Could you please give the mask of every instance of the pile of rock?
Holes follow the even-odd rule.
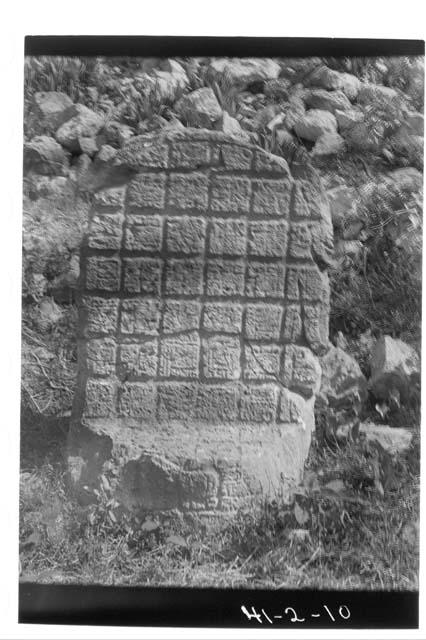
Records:
[[[209,70],[214,70],[213,77],[228,88],[237,87],[240,91],[237,117],[246,129],[257,131],[263,125],[270,129],[276,129],[279,137],[286,138],[285,133],[298,138],[312,147],[311,152],[314,157],[339,154],[348,147],[362,151],[380,151],[383,146],[388,123],[384,122],[372,127],[367,122],[371,104],[387,102],[398,103],[405,114],[405,121],[392,132],[391,142],[394,149],[407,153],[414,148],[422,148],[424,120],[423,114],[413,111],[401,92],[390,87],[362,82],[354,75],[330,69],[318,59],[313,58],[306,60],[281,61],[279,73],[271,60],[263,60],[247,65],[251,72],[246,74],[240,61],[221,59],[210,64]],[[271,105],[265,106],[265,97],[276,102],[276,109],[271,111]],[[270,115],[269,123],[263,121]],[[257,86],[258,92],[252,90]]]
[[[382,230],[392,245],[399,248],[408,258],[413,268],[413,274],[421,278],[422,253],[422,227],[421,204],[423,197],[423,174],[412,166],[394,170],[385,175],[380,176],[357,187],[348,185],[342,180],[326,189],[329,200],[335,240],[335,252],[336,268],[344,268],[346,264],[362,254],[364,244],[371,234],[369,227],[368,213],[374,203],[374,208],[386,221]]]
[[[150,58],[142,61],[136,73],[122,79],[116,101],[107,99],[102,109],[96,87],[87,89],[93,103],[74,103],[66,94],[53,91],[35,93],[30,106],[27,128],[31,133],[24,145],[24,170],[30,199],[55,198],[76,186],[81,191],[93,191],[106,183],[119,150],[135,135],[160,129],[192,127],[223,132],[239,140],[260,143],[273,140],[279,152],[287,159],[289,149],[300,149],[319,167],[322,159],[344,154],[347,150],[388,154],[397,153],[411,161],[423,147],[424,116],[413,109],[401,92],[385,85],[363,82],[354,75],[329,68],[318,58],[285,60],[217,58],[192,60],[186,63],[168,59]],[[368,441],[377,442],[392,455],[409,448],[413,436],[408,426],[396,428],[384,423],[388,412],[382,411],[382,422],[362,419],[368,398],[382,408],[407,404],[419,383],[420,363],[418,353],[403,342],[384,335],[374,346],[371,355],[371,375],[368,381],[355,360],[339,346],[332,346],[321,356],[322,382],[318,402],[335,417],[338,437],[347,438],[355,428]],[[335,235],[335,256],[339,262],[357,256],[363,251],[365,217],[362,202],[369,198],[370,189],[387,191],[390,183],[402,191],[420,195],[423,181],[420,171],[410,166],[380,177],[374,185],[367,183],[356,187],[340,178],[326,185]],[[386,233],[395,245],[418,257],[419,273],[421,265],[421,220],[417,210],[401,209],[400,215],[387,225]],[[76,251],[70,251],[69,265],[48,283],[43,273],[35,273],[32,284],[40,299],[48,294],[61,303],[77,286],[79,275],[79,259]],[[395,110],[404,115],[403,122],[377,118],[372,127],[375,105],[395,105]],[[44,327],[53,319],[54,302],[39,306]],[[134,104],[136,116],[131,121],[123,114]],[[120,176],[116,166],[114,176]]]
[[[412,152],[423,147],[424,116],[412,109],[401,92],[385,85],[362,82],[354,75],[329,68],[321,59],[194,58],[187,62],[161,58],[145,58],[133,72],[120,78],[120,70],[105,69],[105,98],[94,86],[86,89],[93,109],[84,104],[74,103],[66,94],[53,91],[35,93],[26,125],[31,134],[24,147],[24,170],[34,197],[57,191],[59,178],[78,186],[80,190],[94,190],[114,160],[116,152],[135,134],[173,127],[195,127],[222,131],[240,140],[261,143],[272,140],[286,160],[299,148],[315,161],[343,153],[348,149],[381,152],[386,141],[389,149],[411,158]],[[365,241],[363,201],[367,198],[371,184],[354,187],[341,178],[325,185],[330,203],[335,237],[335,259],[338,267],[360,255]],[[417,210],[404,209],[386,229],[393,242],[417,258],[419,274],[421,267],[421,220]],[[373,188],[386,189],[386,181],[421,195],[422,175],[414,166],[391,172],[385,180],[380,179]],[[376,123],[373,134],[368,123],[374,104],[396,104],[406,118],[390,135],[386,123]],[[140,106],[140,120],[129,126],[124,111],[132,104]],[[386,82],[386,63],[382,62],[381,74]]]
[[[327,409],[334,422],[332,426],[337,438],[345,439],[352,434],[355,426],[361,436],[368,441],[377,441],[390,455],[408,450],[412,440],[411,424],[400,427],[392,427],[386,424],[377,424],[370,419],[362,421],[368,394],[375,403],[384,403],[383,417],[385,418],[390,409],[408,405],[414,393],[418,392],[420,377],[420,357],[414,349],[402,341],[388,336],[383,336],[373,344],[370,360],[371,375],[368,381],[362,372],[356,360],[341,348],[330,344],[328,352],[321,357],[322,378],[320,391],[317,401],[318,407]]]
[[[69,97],[62,93],[52,91],[50,92],[39,92],[34,95],[29,117],[31,130],[39,134],[24,144],[24,169],[27,174],[37,174],[53,176],[71,176],[71,158],[83,155],[90,161],[100,150],[106,134],[99,135],[105,124],[103,117],[82,104],[73,104]]]
[[[293,140],[306,146],[313,158],[339,154],[349,147],[361,150],[380,151],[389,132],[386,122],[376,123],[373,132],[367,121],[371,112],[371,104],[398,103],[405,114],[404,122],[392,131],[391,148],[405,155],[423,146],[424,116],[412,110],[401,92],[386,86],[362,82],[354,75],[329,68],[317,58],[301,59],[203,58],[181,64],[173,59],[145,58],[137,72],[114,82],[119,85],[115,102],[107,99],[99,113],[82,104],[74,104],[66,94],[55,92],[42,92],[35,94],[30,111],[30,129],[43,139],[30,140],[26,147],[26,167],[48,175],[64,175],[70,159],[69,155],[83,155],[93,159],[105,144],[119,149],[132,135],[156,128],[164,128],[174,124],[219,130],[258,143],[262,131],[274,132],[279,143],[287,144]],[[151,105],[154,116],[148,118],[141,107],[139,120],[134,127],[128,125],[123,114],[130,103]],[[170,110],[166,118],[157,112],[165,106]],[[108,102],[113,118],[104,114]],[[92,92],[101,104],[96,88],[88,87]]]

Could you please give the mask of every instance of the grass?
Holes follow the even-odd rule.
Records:
[[[77,359],[75,335],[77,314],[75,306],[61,307],[55,305],[60,311],[61,315],[51,327],[43,335],[34,325],[34,316],[38,321],[38,305],[33,305],[26,309],[23,315],[22,348],[21,352],[22,366],[22,377],[23,409],[33,411],[42,418],[62,415],[69,413],[74,393],[75,379],[77,367]]]
[[[369,329],[377,335],[387,334],[404,340],[416,346],[420,346],[421,304],[420,248],[407,250],[397,246],[389,231],[393,225],[397,225],[399,216],[410,211],[416,213],[422,220],[422,206],[419,195],[399,189],[397,185],[371,182],[372,188],[368,195],[361,197],[358,208],[364,223],[364,239],[362,252],[345,268],[333,269],[330,273],[331,295],[331,328],[332,334],[339,330],[348,335],[356,336]],[[403,302],[400,294],[404,292]]]
[[[24,87],[26,96],[30,96],[37,91],[56,91],[63,92],[70,96],[73,101],[78,101],[82,95],[82,88],[86,85],[90,85],[96,76],[95,71],[97,64],[97,59],[90,57],[82,58],[74,56],[70,57],[58,56],[26,56],[24,66]]]
[[[419,482],[414,461],[418,459],[418,448],[392,461],[392,482],[385,485],[384,492],[377,489],[375,471],[378,467],[382,478],[385,465],[375,447],[361,441],[340,445],[336,442],[317,442],[311,452],[304,483],[292,504],[266,503],[260,508],[238,512],[236,519],[219,532],[209,532],[172,519],[157,521],[148,514],[117,521],[113,515],[114,506],[106,492],[101,491],[98,503],[84,508],[78,505],[67,492],[65,479],[64,452],[67,423],[37,418],[27,412],[22,438],[21,509],[21,579],[45,582],[91,584],[251,588],[394,589],[417,590]],[[44,445],[40,454],[40,440]]]
[[[34,275],[42,275],[48,283],[54,282],[55,278],[66,273],[72,256],[78,254],[82,238],[87,226],[90,199],[81,194],[77,194],[75,188],[67,187],[45,197],[40,197],[33,200],[30,195],[25,194],[23,213],[23,290],[22,294],[25,302],[38,300],[38,296],[33,294],[37,289],[34,282]],[[30,185],[25,185],[26,189],[31,190]]]
[[[174,519],[158,521],[148,514],[116,519],[116,506],[106,487],[100,488],[96,504],[82,508],[67,491],[65,449],[76,368],[75,329],[76,320],[74,304],[46,304],[45,289],[68,271],[71,258],[78,250],[86,223],[89,203],[65,193],[52,200],[25,200],[24,237],[23,380],[21,446],[20,536],[21,579],[42,582],[244,588],[418,589],[419,455],[419,403],[391,410],[386,417],[388,424],[413,430],[413,443],[408,452],[392,458],[376,446],[359,439],[339,443],[330,431],[330,414],[318,426],[302,486],[290,504],[270,503],[242,511],[218,533],[196,528]],[[407,193],[377,193],[363,204],[367,223],[363,254],[345,269],[332,274],[331,335],[342,330],[361,355],[360,334],[368,329],[375,334],[387,333],[417,344],[420,338],[420,283],[413,277],[414,267],[387,236],[387,224],[401,209],[416,207]],[[31,58],[26,60],[25,93],[27,103],[35,91],[57,90],[132,125],[161,113],[167,119],[173,118],[173,103],[157,100],[155,90],[147,96],[132,91],[125,79],[138,73],[138,60],[128,59]],[[380,182],[384,174],[407,160],[393,155],[394,167],[381,155],[352,153],[317,163],[322,175],[340,176],[349,187],[372,181]],[[205,66],[190,68],[182,61],[188,72],[189,91],[210,85],[223,108],[234,116],[238,111],[238,95],[226,81],[219,84],[207,77]],[[415,60],[392,60],[385,83],[408,92],[412,105],[419,109],[423,99],[419,80],[409,86],[407,68],[417,64]],[[379,72],[370,59],[359,59],[344,69],[373,80]],[[259,131],[260,145],[273,152],[284,153],[273,134],[264,128]],[[394,121],[399,115],[386,104],[371,117]],[[364,371],[368,365],[366,353],[362,353]],[[366,408],[377,422],[373,405]],[[404,306],[399,302],[404,290]]]

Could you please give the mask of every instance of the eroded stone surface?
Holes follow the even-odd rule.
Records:
[[[89,497],[101,474],[107,475],[116,497],[126,508],[180,512],[208,516],[229,513],[257,498],[288,496],[300,479],[314,426],[313,405],[322,373],[316,356],[328,341],[328,280],[319,257],[329,251],[331,224],[325,201],[312,182],[293,178],[285,161],[221,133],[201,130],[178,130],[153,137],[134,138],[117,154],[117,166],[131,168],[126,184],[101,190],[95,195],[88,235],[81,254],[79,368],[69,447],[69,472],[81,496]]]
[[[397,391],[405,400],[409,395],[410,388],[412,385],[412,378],[420,377],[420,359],[418,354],[414,348],[400,340],[394,339],[390,336],[385,335],[380,338],[374,346],[371,356],[371,376],[369,384],[372,392],[375,397],[379,399],[387,399],[390,393]]]

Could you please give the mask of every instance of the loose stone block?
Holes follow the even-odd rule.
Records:
[[[212,296],[229,296],[242,295],[244,290],[245,263],[241,260],[221,260],[209,260],[207,263],[207,295]]]
[[[121,267],[120,262],[117,258],[87,257],[86,285],[87,289],[92,290],[115,291],[119,291],[120,287],[120,275]]]
[[[246,309],[245,328],[245,336],[252,340],[270,339],[279,340],[281,331],[281,326],[283,310],[281,306],[270,304],[248,304]]]
[[[155,417],[156,401],[156,390],[153,384],[149,383],[134,382],[130,382],[122,385],[119,390],[118,409],[119,416],[127,416],[131,418],[136,418],[146,420],[150,420]]]
[[[126,292],[135,293],[160,296],[162,265],[162,261],[154,258],[132,258],[124,260],[124,288]]]
[[[248,250],[250,255],[269,257],[285,257],[287,252],[288,224],[284,221],[253,221],[249,223],[248,232]]]
[[[204,308],[203,327],[206,331],[220,333],[226,333],[239,334],[241,330],[243,308],[242,305],[234,303],[205,303]]]
[[[163,319],[163,331],[166,333],[171,333],[194,330],[198,330],[200,325],[201,305],[199,302],[189,301],[168,300],[164,302]]]
[[[194,416],[195,420],[203,420],[211,423],[220,422],[224,422],[228,423],[236,420],[238,416],[238,396],[239,398],[238,388],[231,385],[200,385],[198,390]]]
[[[97,380],[89,379],[86,384],[85,399],[85,408],[84,415],[88,417],[93,417],[100,418],[113,416],[116,412],[116,383],[112,381]]]
[[[278,393],[275,385],[263,385],[259,387],[247,387],[242,394],[241,401],[241,418],[244,422],[265,423],[269,423],[274,422],[276,418],[276,414],[278,398]]]
[[[264,178],[266,179],[253,180],[253,213],[258,214],[288,217],[290,204],[291,192],[291,185],[287,180],[281,179],[276,180]]]
[[[124,248],[130,251],[138,251],[157,252],[161,250],[162,242],[162,221],[161,217],[152,215],[142,216],[144,215],[128,215],[125,231],[125,235]]]
[[[203,252],[204,248],[206,229],[206,223],[205,219],[186,216],[182,216],[167,219],[167,250],[172,253],[196,254]]]
[[[329,288],[327,276],[321,273],[319,269],[315,266],[311,267],[288,267],[286,278],[286,293],[288,300],[293,301],[301,300],[309,302],[319,302],[328,303],[329,297]]]
[[[301,339],[303,326],[302,319],[302,314],[300,305],[287,305],[284,310],[283,337],[284,341],[296,343]]]
[[[209,252],[214,255],[226,255],[244,256],[246,252],[247,234],[246,236],[247,224],[245,220],[225,219],[213,219],[211,225],[209,241]]]
[[[238,338],[221,336],[217,336],[203,340],[203,373],[206,378],[226,379],[233,380],[240,378],[240,342]]]
[[[159,376],[164,377],[198,378],[199,372],[199,360],[200,342],[197,332],[192,334],[171,338],[165,338],[160,341],[160,361]]]
[[[148,340],[148,341],[136,344],[123,344],[120,349],[119,371],[122,378],[128,379],[132,377],[140,377],[142,376],[155,377],[157,372],[158,350],[158,340]]]
[[[194,383],[168,382],[158,384],[158,397],[157,416],[159,421],[184,420],[188,420],[193,416],[198,386]]]
[[[181,174],[176,173],[170,174],[169,183],[169,191],[168,202],[169,206],[177,209],[184,210],[193,209],[206,210],[208,206],[208,179],[206,174],[194,172],[195,173]]]
[[[319,362],[308,348],[291,345],[284,346],[284,353],[283,374],[282,379],[285,386],[307,397],[311,396],[318,391],[321,378],[321,368]]]
[[[170,144],[170,168],[186,168],[195,169],[201,166],[210,164],[210,145],[206,142],[184,142],[181,141]]]
[[[245,346],[245,363],[244,376],[246,380],[262,380],[277,379],[280,373],[281,353],[281,348],[277,345],[249,344]]]
[[[195,296],[201,294],[203,290],[203,261],[196,259],[169,259],[166,264],[166,282],[165,289],[166,295],[191,295]]]
[[[128,206],[131,210],[156,209],[163,209],[165,204],[165,196],[166,174],[160,173],[139,173],[136,177],[129,185],[127,194]]]
[[[84,313],[85,333],[87,336],[99,334],[105,335],[117,332],[118,318],[118,313],[119,301],[116,299],[107,299],[96,297],[84,296],[82,302],[81,308]]]
[[[158,300],[144,299],[130,299],[128,300],[123,300],[121,304],[121,321],[120,330],[123,335],[130,335],[139,334],[151,336],[152,335],[158,335],[160,319],[160,304]]]
[[[253,156],[253,151],[247,147],[232,145],[222,145],[221,150],[222,158],[226,169],[233,170],[249,171],[251,168]]]
[[[87,365],[89,373],[93,375],[107,375],[115,373],[116,361],[116,341],[111,338],[104,338],[102,339],[92,339],[87,342]]]
[[[88,244],[90,248],[97,249],[106,249],[117,250],[121,247],[122,233],[122,224],[123,220],[121,215],[117,214],[104,214],[102,215],[94,215],[90,223],[89,236]]]
[[[273,263],[253,262],[248,263],[246,290],[246,295],[252,298],[264,298],[268,297],[279,298],[284,298],[284,290],[283,283],[285,275],[285,269],[284,264],[280,262]]]
[[[212,184],[211,207],[212,211],[230,213],[248,213],[250,208],[251,187],[250,180],[245,177],[228,176],[218,175],[212,175]]]

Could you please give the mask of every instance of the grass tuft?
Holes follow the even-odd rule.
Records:
[[[374,466],[378,460],[375,448],[359,441],[331,447],[319,442],[312,450],[305,481],[291,503],[274,502],[242,511],[223,530],[210,532],[173,519],[158,521],[151,516],[111,518],[115,505],[106,491],[100,491],[97,503],[83,509],[67,493],[63,463],[50,461],[21,474],[21,548],[22,580],[69,583],[95,583],[111,585],[137,585],[248,588],[412,589],[417,589],[418,553],[418,478],[410,467],[408,454],[394,460],[394,483],[380,492],[376,487]]]

